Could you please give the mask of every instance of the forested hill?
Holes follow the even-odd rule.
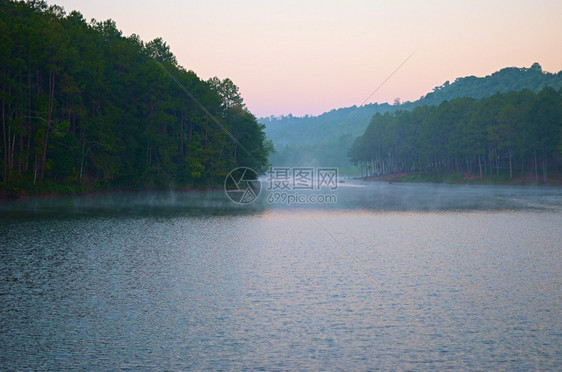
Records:
[[[333,133],[333,140],[337,140],[338,136],[345,135],[359,136],[364,132],[365,128],[375,113],[383,113],[396,110],[392,106],[386,103],[380,104],[375,103],[365,105],[358,108],[357,106],[335,109],[317,116],[307,116],[301,117],[289,115],[280,117],[259,118],[259,122],[266,125],[266,130],[267,135],[274,143],[278,147],[286,145],[308,145],[320,143],[329,135]]]
[[[488,97],[496,93],[505,93],[511,91],[519,91],[524,89],[528,89],[536,93],[548,86],[557,90],[562,87],[562,70],[556,74],[542,71],[541,67],[538,63],[534,63],[530,68],[521,68],[511,67],[502,69],[490,75],[481,78],[473,76],[458,78],[451,84],[447,81],[414,103],[407,103],[400,109],[407,109],[410,105],[415,104],[415,106],[424,105],[437,105],[446,100],[450,100],[461,97],[469,97],[479,99]]]
[[[118,189],[198,186],[216,182],[236,166],[249,166],[260,171],[267,162],[268,149],[263,128],[246,108],[236,86],[229,79],[202,81],[196,74],[181,67],[165,42],[159,38],[145,43],[134,34],[125,38],[112,20],[87,22],[79,12],[73,11],[68,14],[60,7],[37,1],[20,2],[0,0],[0,110],[2,131],[0,139],[0,188],[9,193],[25,193],[101,189]]]
[[[540,64],[536,63],[529,68],[508,67],[484,77],[471,76],[458,78],[452,83],[446,82],[418,100],[413,102],[406,102],[397,105],[381,104],[369,104],[359,107],[351,107],[336,109],[318,116],[295,117],[291,115],[279,117],[259,118],[260,123],[266,124],[266,133],[278,148],[285,145],[306,145],[327,142],[326,138],[330,133],[334,133],[333,138],[328,137],[332,141],[338,141],[338,136],[350,134],[354,137],[363,134],[373,115],[379,113],[392,112],[398,110],[410,110],[417,106],[430,105],[437,105],[446,100],[462,97],[470,97],[478,99],[485,98],[499,92],[504,93],[511,91],[518,91],[526,88],[536,93],[547,86],[559,89],[562,85],[562,71],[555,74],[542,71]]]
[[[442,102],[439,106],[419,106],[410,111],[399,111],[382,115],[376,114],[363,135],[356,139],[349,153],[352,161],[360,166],[362,176],[384,176],[408,173],[431,174],[441,181],[443,173],[464,177],[481,179],[488,175],[505,176],[506,182],[516,178],[547,183],[553,178],[558,183],[562,174],[562,88],[557,90],[547,86],[538,93],[525,89],[518,92],[499,93],[481,100],[465,97]]]

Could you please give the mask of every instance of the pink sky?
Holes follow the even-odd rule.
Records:
[[[415,53],[402,67],[368,102],[391,102],[396,98],[413,101],[447,80],[470,75],[486,76],[504,67],[528,67],[538,61],[546,72],[562,71],[562,1],[547,0],[443,1],[371,1],[364,0],[328,1],[207,0],[195,1],[163,0],[109,1],[57,0],[48,2],[63,6],[67,11],[78,10],[88,19],[113,19],[126,36],[136,32],[145,42],[160,36],[167,41],[180,64],[205,80],[210,77],[229,78],[238,86],[249,109],[258,117],[283,114],[304,115],[317,115],[335,108],[361,104],[410,54]]]

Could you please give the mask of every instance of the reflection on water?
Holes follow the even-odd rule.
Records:
[[[31,218],[60,218],[80,216],[169,216],[246,215],[260,213],[270,209],[320,209],[345,210],[354,209],[382,211],[507,210],[560,210],[562,206],[562,192],[561,188],[543,187],[482,186],[418,184],[398,183],[394,184],[355,181],[351,183],[339,184],[336,190],[323,189],[315,194],[334,195],[336,202],[301,203],[278,199],[268,202],[268,195],[275,193],[262,186],[263,191],[255,202],[243,205],[236,204],[230,201],[222,190],[215,191],[114,193],[85,196],[32,198],[15,201],[0,201],[1,220],[13,220]],[[297,193],[305,196],[313,193],[299,190]]]
[[[562,193],[559,189],[539,188],[369,184],[364,187],[339,187],[337,205],[273,206],[262,199],[248,207],[233,205],[221,192],[120,194],[19,201],[0,205],[0,365],[9,370],[93,370],[138,369],[146,370],[225,369],[302,370],[365,369],[434,370],[450,369],[555,370],[562,364],[561,262],[562,232]]]
[[[201,191],[179,192],[168,191],[170,192],[148,192],[112,193],[83,196],[69,196],[34,198],[8,202],[0,202],[0,209],[3,213],[3,218],[12,220],[17,219],[44,217],[42,218],[61,218],[81,216],[116,216],[120,217],[133,216],[147,216],[210,215],[244,214],[253,213],[257,210],[262,209],[259,204],[237,205],[228,200],[223,191]]]

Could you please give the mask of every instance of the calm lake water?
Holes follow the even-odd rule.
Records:
[[[557,370],[562,364],[562,192],[560,188],[377,184],[340,184],[333,204],[284,205],[267,203],[265,189],[257,202],[244,206],[234,205],[220,192],[120,194],[29,200],[0,204],[0,368],[8,370],[354,370]]]

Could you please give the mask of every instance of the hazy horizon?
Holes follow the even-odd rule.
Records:
[[[499,1],[492,3],[481,1],[435,2],[425,5],[413,1],[373,2],[356,0],[346,3],[327,1],[318,5],[314,1],[258,2],[246,0],[233,3],[221,0],[179,3],[169,0],[154,2],[111,1],[105,0],[89,3],[76,0],[54,0],[47,3],[63,6],[67,12],[78,9],[88,21],[93,18],[100,20],[113,19],[124,35],[138,34],[145,42],[160,36],[169,44],[179,63],[205,80],[211,77],[230,78],[239,88],[247,106],[257,117],[291,114],[295,116],[316,115],[337,108],[359,105],[412,54],[410,59],[366,103],[392,103],[396,97],[403,101],[415,101],[446,81],[466,76],[485,76],[506,67],[529,67],[537,61],[545,71],[556,73],[562,69],[562,25],[557,16],[562,13],[562,3],[555,1]]]

